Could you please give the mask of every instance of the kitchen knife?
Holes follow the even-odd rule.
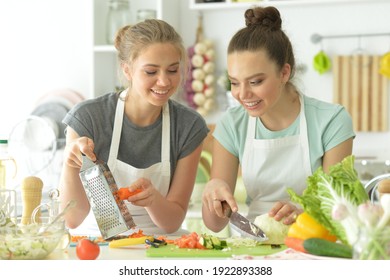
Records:
[[[264,231],[259,228],[259,227],[237,212],[233,212],[230,207],[228,203],[225,201],[221,201],[222,205],[225,216],[229,218],[231,227],[238,232],[243,236],[245,236],[260,242],[267,240],[268,238],[264,232]]]

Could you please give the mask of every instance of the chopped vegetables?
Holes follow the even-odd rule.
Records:
[[[199,249],[205,249],[205,247],[199,242],[200,238],[200,236],[195,232],[193,232],[187,235],[182,235],[181,237],[174,240],[174,244],[178,246],[180,248]]]
[[[25,225],[18,223],[17,225],[9,228],[2,228],[0,235],[0,259],[25,260],[40,259],[44,259],[55,249],[66,232],[60,228],[51,228],[46,231],[45,234],[40,235],[39,231],[43,224],[31,224]]]
[[[227,243],[225,240],[221,240],[221,239],[215,236],[210,235],[206,234],[202,234],[199,241],[204,247],[208,249],[212,249],[221,250],[227,247]]]
[[[143,232],[143,230],[139,229],[138,232],[135,232],[129,235],[128,237],[134,238],[139,237],[144,237],[145,235]]]
[[[227,246],[232,247],[254,247],[262,243],[250,238],[245,238],[236,236],[232,236],[232,237],[226,239],[227,245]]]
[[[88,236],[82,235],[72,235],[70,239],[71,243],[77,243],[79,241],[83,239],[91,239],[89,240],[93,241],[98,244],[102,243],[106,243],[107,241],[100,236],[98,237],[94,237],[92,238]]]

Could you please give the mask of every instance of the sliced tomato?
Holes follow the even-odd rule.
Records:
[[[199,243],[199,240],[200,238],[196,232],[193,232],[187,235],[182,235],[181,237],[174,240],[174,244],[180,248],[199,249],[205,249],[205,247]]]

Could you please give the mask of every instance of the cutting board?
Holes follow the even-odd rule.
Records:
[[[261,245],[254,247],[243,247],[231,248],[231,250],[225,250],[203,249],[205,250],[197,249],[192,249],[178,248],[176,245],[171,244],[157,248],[151,247],[146,250],[146,257],[162,257],[185,258],[228,258],[237,255],[244,255],[261,256],[274,254],[284,250],[287,248],[285,245],[280,245],[280,247],[271,247],[271,245]]]
[[[372,132],[388,131],[388,91],[389,83],[387,78],[383,75],[379,74],[380,62],[381,56],[375,55],[354,55],[344,56],[335,56],[333,62],[333,102],[343,105],[349,112],[352,118],[355,131]]]

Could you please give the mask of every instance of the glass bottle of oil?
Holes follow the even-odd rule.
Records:
[[[16,165],[15,161],[12,156],[9,155],[8,150],[8,140],[0,139],[0,190],[4,190],[11,187],[10,186],[11,181],[16,175]]]

